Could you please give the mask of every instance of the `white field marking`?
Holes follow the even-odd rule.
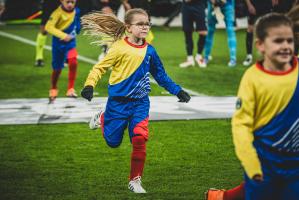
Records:
[[[39,124],[50,123],[54,124],[61,123],[77,123],[82,122],[87,123],[92,115],[96,113],[100,108],[104,109],[106,107],[107,97],[99,97],[93,98],[91,102],[89,102],[82,98],[61,98],[57,98],[53,104],[48,104],[48,98],[26,99],[8,99],[0,100],[0,124]],[[149,116],[151,120],[177,120],[200,119],[224,119],[231,118],[235,109],[234,105],[237,97],[193,97],[189,104],[177,102],[177,98],[174,96],[152,96],[150,98],[151,106]]]
[[[36,46],[36,42],[25,38],[20,36],[9,33],[3,32],[4,31],[0,31],[0,36],[1,36],[15,40],[23,43],[28,44],[32,46]],[[97,63],[98,61],[84,56],[78,55],[78,60],[88,63],[93,65]],[[198,93],[198,92],[193,91],[189,89],[183,88],[186,91],[191,95],[196,96],[206,96],[206,95]],[[44,48],[50,51],[52,50],[51,46],[45,45],[45,47]],[[150,82],[157,84],[157,83],[154,79],[150,78]]]

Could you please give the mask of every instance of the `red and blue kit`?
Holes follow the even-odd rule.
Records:
[[[117,41],[112,45],[104,59],[94,66],[89,75],[85,84],[85,86],[89,85],[95,87],[98,81],[109,67],[113,69],[110,75],[108,89],[109,96],[105,111],[101,119],[101,125],[104,137],[108,145],[112,147],[116,147],[120,145],[124,134],[124,131],[128,126],[130,139],[134,136],[139,135],[143,136],[147,141],[148,137],[148,121],[150,104],[148,95],[151,89],[150,84],[150,74],[152,75],[159,85],[163,87],[173,95],[177,95],[181,89],[181,87],[172,81],[165,72],[163,65],[154,47],[145,42],[140,46],[130,43],[126,37]]]
[[[245,170],[245,187],[246,199],[276,199],[298,199],[299,193],[299,95],[299,87],[298,60],[294,58],[292,62],[292,68],[285,72],[272,72],[265,70],[261,63],[257,63],[247,70],[241,82],[238,94],[237,109],[232,121],[233,135],[237,155],[241,162]],[[252,180],[253,176],[257,174],[262,174],[265,180],[260,182]]]
[[[52,13],[45,27],[46,31],[53,35],[52,44],[52,66],[55,70],[63,68],[65,60],[67,59],[76,58],[78,54],[76,50],[76,40],[75,38],[77,34],[79,34],[81,28],[80,21],[80,12],[78,8],[76,8],[72,11],[66,11],[61,5]],[[68,35],[72,35],[73,39],[67,42],[62,40]]]

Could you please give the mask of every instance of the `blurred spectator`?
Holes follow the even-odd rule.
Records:
[[[5,9],[5,0],[0,0],[0,18]]]
[[[141,8],[145,10],[146,12],[150,14],[150,0],[123,0],[123,4],[125,8],[126,11],[133,8]]]
[[[264,1],[256,0],[245,0],[247,5],[249,15],[248,16],[248,26],[246,36],[246,52],[247,54],[245,60],[243,61],[243,65],[246,66],[248,66],[252,64],[253,60],[252,52],[253,40],[253,34],[254,24],[255,22],[259,17],[271,12],[273,7],[273,4],[275,4],[274,0],[262,0]]]
[[[205,20],[206,16],[205,17],[206,0],[185,0],[183,1],[182,10],[182,22],[185,39],[185,42],[187,54],[187,60],[179,65],[181,68],[185,68],[190,66],[194,66],[196,61],[197,64],[201,67],[206,67],[205,63],[203,61],[202,55],[201,55],[205,44],[205,40],[207,33],[207,29]],[[197,53],[195,57],[195,61],[194,60],[193,55],[193,40],[192,35],[194,30],[198,33],[199,37],[198,41],[197,42]],[[195,24],[195,30],[194,27],[194,22]]]
[[[292,9],[292,7],[294,7],[298,2],[298,0],[272,0],[273,7],[273,11],[275,12],[282,13],[286,13]]]
[[[169,30],[169,26],[170,24],[174,19],[174,18],[180,14],[182,6],[182,2],[178,0],[176,1],[171,1],[174,7],[173,7],[172,11],[169,15],[168,18],[164,24],[163,23],[164,29],[165,27],[168,31]]]
[[[234,0],[208,0],[208,32],[205,43],[205,52],[204,63],[208,63],[213,43],[213,38],[216,27],[218,20],[224,20],[226,26],[226,30],[228,37],[228,42],[230,57],[228,64],[229,67],[235,67],[236,65],[236,49],[237,45],[236,36],[234,28],[234,23],[235,19],[234,14]]]
[[[298,56],[299,46],[299,4],[295,6],[287,13],[287,16],[292,20],[294,28],[295,42],[295,48],[294,53],[297,57]]]
[[[116,15],[118,10],[120,7],[122,2],[119,0],[99,0],[99,10],[103,12],[103,13],[110,14],[114,14]],[[103,45],[102,48],[102,52],[98,57],[98,61],[102,60],[107,53],[108,49],[108,47],[107,45]]]

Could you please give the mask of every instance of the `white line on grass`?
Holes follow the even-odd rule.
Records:
[[[36,42],[25,38],[20,36],[5,32],[1,31],[0,32],[0,36],[1,36],[15,40],[23,43],[28,44],[32,46],[36,46]],[[78,58],[78,60],[88,63],[93,65],[97,63],[97,61],[90,58],[88,58],[84,56],[79,55]],[[201,94],[197,92],[193,91],[189,89],[183,88],[185,90],[190,94],[194,96],[206,96],[203,94]],[[51,46],[45,45],[45,47],[44,48],[51,51]],[[151,82],[157,84],[157,83],[154,79],[150,79]]]

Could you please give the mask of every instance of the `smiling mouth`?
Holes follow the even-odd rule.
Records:
[[[284,56],[292,56],[292,53],[290,52],[278,52],[277,55]]]

